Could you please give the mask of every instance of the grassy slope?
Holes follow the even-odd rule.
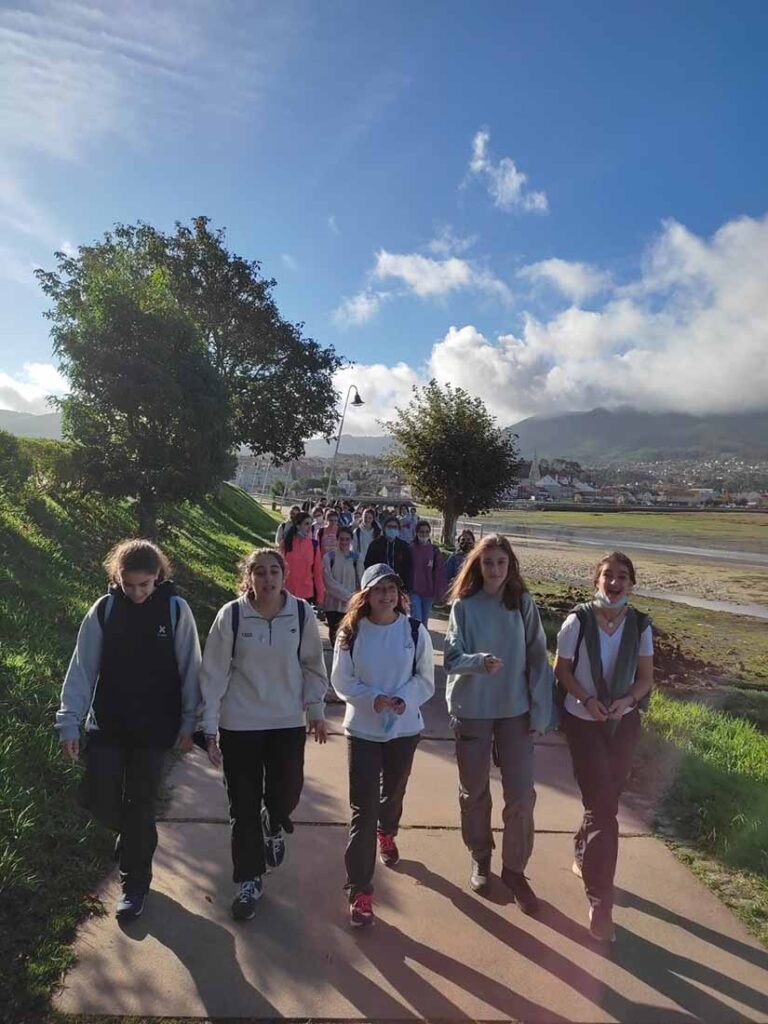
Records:
[[[135,531],[132,510],[127,502],[105,503],[93,497],[66,508],[49,499],[39,498],[13,506],[5,498],[0,509],[0,1019],[39,1018],[49,992],[72,955],[67,945],[77,921],[90,907],[88,894],[110,864],[110,841],[76,809],[74,794],[80,767],[64,764],[51,727],[60,687],[79,624],[87,608],[106,587],[100,563],[111,544]],[[165,526],[161,542],[174,562],[180,593],[190,601],[203,637],[220,605],[232,596],[236,563],[249,548],[273,541],[275,520],[242,491],[225,485],[220,496],[196,506],[182,506]]]

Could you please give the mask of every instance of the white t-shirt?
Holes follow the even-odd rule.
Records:
[[[625,623],[624,618],[614,634],[610,635],[598,627],[603,674],[607,684],[611,684],[617,660]],[[566,619],[558,634],[557,643],[557,654],[561,657],[571,659],[575,656],[579,630],[579,621],[576,613],[572,613]],[[597,695],[596,686],[592,678],[590,661],[584,638],[581,647],[574,677],[588,695]],[[565,709],[572,715],[590,721],[594,720],[589,712],[572,694],[568,693],[565,699]],[[653,641],[650,623],[640,636],[638,656],[653,656]],[[624,715],[634,709],[626,708]]]

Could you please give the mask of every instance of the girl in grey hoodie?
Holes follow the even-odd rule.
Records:
[[[469,553],[451,590],[452,605],[445,646],[448,705],[455,737],[460,780],[460,807],[463,840],[471,853],[470,887],[481,894],[488,889],[493,846],[489,781],[491,753],[501,769],[504,798],[504,829],[501,876],[524,913],[534,914],[539,904],[523,873],[532,852],[534,835],[533,738],[548,730],[552,713],[553,677],[547,660],[546,640],[537,609],[521,578],[518,561],[506,537],[491,534]]]

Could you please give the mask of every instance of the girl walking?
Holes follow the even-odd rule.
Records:
[[[431,525],[425,520],[419,520],[416,527],[416,537],[411,547],[411,552],[413,567],[413,582],[410,598],[412,615],[427,626],[433,602],[443,600],[445,594],[446,584],[444,560],[439,548],[431,542]]]
[[[354,535],[354,548],[358,553],[364,563],[370,545],[382,532],[376,520],[375,509],[369,508],[364,510],[360,524],[355,528]]]
[[[251,553],[242,566],[241,597],[221,607],[206,641],[200,678],[203,702],[202,715],[208,758],[216,768],[222,764],[229,802],[233,880],[240,887],[231,907],[235,920],[250,920],[255,914],[255,904],[263,893],[262,879],[267,867],[279,867],[285,856],[284,832],[293,833],[290,816],[298,803],[304,782],[304,752],[307,730],[322,744],[327,740],[324,706],[327,678],[317,622],[308,605],[285,590],[285,561],[277,551],[261,548]]]
[[[175,594],[169,561],[160,548],[146,540],[124,540],[115,546],[104,561],[110,590],[90,608],[79,629],[76,646],[63,685],[55,725],[64,755],[75,761],[80,754],[80,725],[85,722],[85,774],[79,795],[81,802],[97,821],[117,834],[115,853],[119,866],[122,894],[115,911],[122,921],[140,916],[152,878],[152,862],[157,843],[155,805],[167,751],[175,744],[184,752],[191,750],[199,697],[200,646],[195,622],[188,604]]]
[[[312,521],[310,513],[301,513],[286,530],[279,551],[284,561],[285,581],[285,589],[294,596],[322,607],[324,595],[320,550],[318,541],[311,537]]]
[[[353,540],[353,532],[351,527],[338,527],[338,550],[327,553],[323,560],[324,606],[331,646],[334,646],[339,625],[345,614],[349,600],[360,587],[361,573],[359,554],[352,550]]]
[[[447,585],[451,586],[454,580],[458,574],[466,558],[467,554],[471,551],[475,544],[475,537],[473,531],[464,528],[459,535],[457,544],[458,550],[447,559],[445,567]]]
[[[584,806],[583,821],[574,838],[574,873],[582,877],[589,902],[590,933],[596,940],[612,942],[616,938],[612,918],[614,878],[618,852],[618,801],[628,777],[641,728],[638,708],[648,696],[653,686],[653,643],[650,619],[627,604],[637,577],[630,557],[615,551],[601,559],[594,572],[595,595],[591,602],[577,606],[565,621],[558,635],[555,675],[565,692],[563,724]]]
[[[349,839],[345,855],[351,926],[355,927],[373,925],[373,881],[377,843],[382,864],[393,867],[399,858],[396,841],[408,778],[423,726],[421,707],[434,693],[433,651],[430,636],[425,627],[407,616],[407,593],[403,582],[387,564],[376,564],[364,571],[360,591],[351,598],[337,638],[331,678],[334,689],[348,703],[343,723],[348,745],[349,787],[352,814]]]
[[[445,667],[448,674],[447,699],[456,741],[462,837],[471,854],[470,888],[481,894],[488,890],[494,844],[491,827],[490,763],[492,750],[501,770],[504,801],[501,876],[525,914],[536,914],[539,903],[524,874],[533,848],[534,834],[533,737],[548,730],[552,711],[552,674],[548,664],[545,634],[535,605],[523,582],[517,559],[506,537],[490,534],[469,553],[451,590],[452,605],[445,646]]]
[[[378,564],[388,564],[404,583],[407,593],[411,592],[413,579],[413,564],[410,544],[400,539],[399,532],[400,526],[396,515],[387,515],[383,521],[383,533],[371,542],[364,557],[365,568]]]

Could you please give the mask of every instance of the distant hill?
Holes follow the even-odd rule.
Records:
[[[340,454],[355,454],[376,457],[382,455],[390,443],[390,438],[385,435],[362,436],[342,435],[339,450]],[[334,450],[335,442],[328,444],[323,439],[314,439],[307,442],[305,448],[305,455],[311,458],[332,458]]]
[[[733,456],[755,459],[768,459],[768,411],[761,412],[700,417],[675,413],[649,413],[629,408],[614,410],[599,408],[585,413],[571,413],[550,417],[530,417],[508,428],[517,435],[522,457],[566,458],[588,465],[665,459],[698,459]]]
[[[36,414],[21,413],[0,409],[0,429],[22,437],[61,439],[61,412],[46,414]]]

